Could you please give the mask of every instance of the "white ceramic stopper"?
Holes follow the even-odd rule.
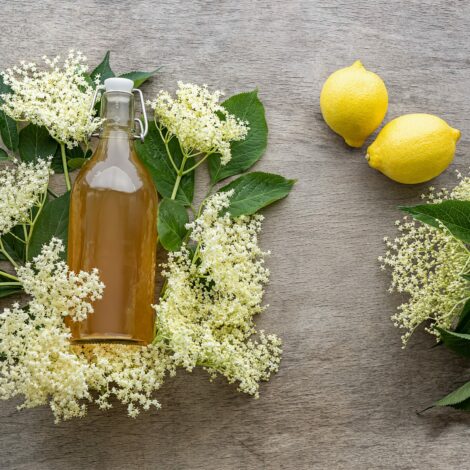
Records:
[[[104,81],[105,88],[106,92],[117,91],[131,93],[135,83],[131,80],[126,78],[112,77],[114,78],[109,78]]]

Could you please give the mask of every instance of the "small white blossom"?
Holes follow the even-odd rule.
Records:
[[[149,105],[154,109],[156,118],[171,134],[177,137],[184,151],[190,155],[196,152],[201,152],[207,154],[220,153],[222,164],[226,164],[231,158],[230,142],[242,140],[246,137],[248,130],[248,123],[241,120],[229,113],[219,102],[222,92],[218,91],[210,92],[206,85],[201,86],[179,82],[175,100],[167,91],[161,90],[155,100],[149,101]]]
[[[160,389],[163,384],[166,374],[174,375],[175,371],[173,361],[166,352],[157,345],[150,345],[142,347],[136,347],[132,345],[104,344],[91,344],[87,345],[74,346],[75,353],[87,363],[86,374],[86,379],[89,389],[95,391],[95,401],[101,409],[107,409],[112,407],[110,400],[113,396],[120,402],[127,405],[129,417],[136,417],[143,410],[148,410],[152,407],[158,409],[162,406],[154,396],[155,392]]]
[[[35,163],[16,162],[11,166],[0,169],[0,236],[9,232],[15,225],[28,222],[31,216],[30,212],[34,206],[39,205],[47,189],[50,174],[52,173],[50,167],[50,160],[40,160]]]
[[[87,80],[84,75],[89,68],[85,63],[86,58],[81,53],[71,50],[61,69],[58,64],[60,59],[57,55],[53,60],[43,57],[47,70],[39,70],[35,63],[21,62],[19,66],[8,69],[2,74],[5,83],[11,88],[11,93],[1,95],[4,101],[1,108],[4,112],[16,120],[25,120],[37,125],[46,127],[53,138],[71,148],[78,145],[78,143],[87,141],[88,137],[100,124],[102,120],[90,116],[90,109],[94,92],[94,88]]]
[[[403,221],[398,221],[398,230],[401,235],[392,242],[384,238],[387,248],[385,256],[381,257],[381,263],[390,268],[392,277],[390,292],[396,291],[407,295],[407,301],[398,306],[398,311],[392,318],[395,325],[406,330],[402,337],[404,346],[419,325],[427,322],[426,331],[439,337],[436,327],[447,329],[453,326],[460,315],[463,306],[470,294],[469,283],[460,275],[470,269],[470,254],[465,245],[454,237],[445,229],[438,229],[428,225],[408,222],[405,217]],[[461,178],[456,187],[451,191],[444,189],[436,193],[433,187],[429,188],[429,193],[423,197],[431,204],[448,199],[470,200],[470,178]]]
[[[64,315],[74,313],[69,309],[76,308],[80,311],[93,311],[88,299],[96,299],[101,297],[103,287],[95,274],[80,273],[76,276],[72,274],[68,277],[64,270],[65,263],[59,259],[63,246],[61,240],[53,239],[50,244],[44,246],[41,254],[33,260],[32,264],[18,270],[18,277],[25,289],[31,296],[31,300],[25,309],[16,304],[0,313],[0,355],[3,359],[0,363],[0,398],[7,399],[16,396],[24,396],[24,402],[19,408],[28,408],[49,403],[56,419],[66,419],[76,416],[83,416],[87,409],[81,400],[91,399],[87,382],[88,364],[72,351],[69,340],[70,332],[64,322]]]
[[[91,303],[101,297],[105,285],[99,280],[98,269],[93,269],[90,273],[81,271],[77,274],[69,270],[67,264],[59,258],[59,253],[65,250],[60,239],[53,238],[48,245],[44,245],[40,254],[31,262],[17,269],[18,277],[26,293],[31,295],[35,301],[47,307],[51,316],[59,318],[70,315],[75,321],[84,320],[88,314],[93,313],[93,308]]]
[[[258,396],[259,381],[268,379],[271,373],[277,371],[280,362],[281,342],[277,336],[260,333],[258,341],[250,339],[256,332],[253,317],[264,310],[262,304],[263,286],[268,280],[268,271],[264,266],[263,253],[259,247],[257,237],[261,227],[262,215],[232,219],[229,214],[219,215],[229,204],[231,192],[217,194],[208,200],[199,218],[187,227],[192,229],[191,238],[197,245],[194,253],[184,246],[180,252],[171,253],[164,274],[167,278],[167,287],[160,304],[155,307],[157,314],[157,339],[168,345],[176,364],[191,370],[198,365],[204,366],[212,376],[222,374],[231,382],[238,382],[241,391]]]

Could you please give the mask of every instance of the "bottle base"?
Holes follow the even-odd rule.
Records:
[[[130,336],[126,335],[107,335],[98,334],[94,335],[83,335],[77,338],[71,338],[71,343],[74,344],[120,344],[129,345],[144,346],[150,343],[140,339],[134,338]]]

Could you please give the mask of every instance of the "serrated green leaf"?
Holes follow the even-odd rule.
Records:
[[[18,225],[18,226],[13,227],[11,231],[2,236],[3,243],[6,250],[11,257],[16,261],[24,262],[25,258],[25,244],[20,241],[17,237],[24,239],[24,234],[22,226]],[[6,259],[2,253],[1,259]],[[13,233],[16,237],[11,234]]]
[[[41,213],[36,224],[30,243],[29,250],[29,259],[31,259],[39,254],[43,245],[48,243],[54,237],[62,239],[66,248],[67,242],[69,214],[70,192],[67,192],[59,197],[51,200],[46,204]],[[63,252],[63,257],[66,257]]]
[[[470,201],[447,200],[436,204],[426,204],[408,207],[401,207],[401,210],[412,215],[414,219],[418,220],[431,226],[439,228],[442,223],[455,237],[467,243],[470,243]]]
[[[66,156],[69,163],[72,159],[81,158],[89,159],[93,151],[89,150],[87,151],[86,156],[81,146],[77,146],[70,149],[66,147]],[[63,169],[61,151],[59,146],[56,151],[53,158],[51,166],[55,173],[63,173]]]
[[[436,328],[440,334],[440,339],[445,346],[456,353],[465,357],[470,357],[470,334],[460,333],[454,332],[440,328]]]
[[[20,131],[19,136],[19,153],[22,160],[26,162],[34,162],[41,158],[46,158],[50,156],[54,156],[58,146],[58,143],[52,138],[44,127],[37,126],[33,124],[29,124]]]
[[[187,210],[180,202],[165,198],[160,203],[158,212],[157,225],[160,243],[168,251],[175,251],[179,250],[187,233],[187,230],[185,226],[189,221]]]
[[[5,161],[9,160],[9,158],[8,154],[4,149],[0,148],[0,161]]]
[[[222,104],[228,112],[245,121],[248,121],[250,129],[245,139],[241,141],[236,141],[231,143],[231,151],[232,159],[224,166],[221,165],[220,157],[217,155],[211,156],[208,161],[211,178],[213,184],[226,178],[243,172],[247,170],[252,166],[261,158],[265,151],[267,144],[268,127],[267,126],[264,107],[257,95],[257,89],[256,91],[241,93],[231,97]]]
[[[85,158],[73,158],[69,160],[68,161],[68,165],[69,169],[73,170],[80,169],[87,161],[87,159]]]
[[[53,169],[54,173],[57,173],[62,174],[64,171],[62,163],[62,158],[61,153],[60,146],[58,146],[52,160],[51,165],[52,170]]]
[[[105,79],[110,78],[115,76],[115,75],[110,66],[110,51],[107,51],[105,56],[101,63],[91,72],[90,77],[94,81],[99,74],[99,80],[100,84],[103,84]]]
[[[253,172],[244,175],[236,179],[219,190],[225,192],[233,189],[234,193],[230,200],[230,205],[227,210],[234,217],[242,215],[251,215],[268,205],[287,196],[295,183],[295,180],[289,180],[279,175],[260,172]]]
[[[470,333],[470,300],[467,300],[463,307],[461,312],[460,315],[458,323],[454,331],[457,333]]]
[[[122,78],[127,78],[134,81],[134,86],[135,88],[139,88],[142,84],[150,78],[154,76],[161,68],[162,67],[158,67],[158,68],[150,72],[138,71],[133,71],[125,73],[119,76]]]
[[[452,406],[460,404],[470,398],[470,382],[467,383],[460,387],[443,398],[434,403],[435,406]]]
[[[470,398],[468,399],[463,401],[459,403],[452,405],[450,405],[452,408],[464,411],[470,411]]]
[[[170,161],[166,151],[164,143],[153,121],[149,125],[149,131],[144,143],[137,141],[135,147],[141,161],[145,164],[151,175],[158,191],[161,196],[165,198],[171,198],[174,185],[176,180],[177,174]],[[182,177],[175,200],[180,201],[186,206],[191,204],[194,194],[194,171]],[[175,136],[169,143],[169,149],[178,168],[181,165],[183,157],[177,140]]]
[[[0,134],[2,138],[3,143],[9,150],[16,151],[18,147],[18,130],[16,121],[15,121],[4,113],[1,109],[0,111]]]
[[[4,144],[9,150],[16,151],[18,147],[18,130],[17,123],[4,112],[5,111],[0,110],[0,135]],[[5,84],[1,75],[0,76],[0,103],[4,102],[1,96],[3,94],[7,94],[11,92],[10,86]]]

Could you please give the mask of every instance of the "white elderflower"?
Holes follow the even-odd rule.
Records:
[[[91,303],[101,297],[105,285],[99,280],[98,269],[93,269],[90,273],[81,271],[77,274],[69,270],[67,264],[60,259],[60,253],[65,250],[61,239],[53,238],[48,245],[44,245],[40,254],[34,258],[33,263],[29,262],[17,269],[18,277],[26,293],[31,295],[35,301],[47,306],[52,316],[59,318],[70,315],[76,321],[84,320],[93,310]]]
[[[426,331],[439,337],[436,326],[445,329],[452,327],[460,315],[463,306],[470,294],[469,283],[460,275],[470,269],[470,254],[465,245],[454,237],[446,230],[442,230],[410,220],[406,217],[396,225],[400,235],[393,240],[385,239],[387,251],[379,260],[382,266],[390,268],[392,277],[391,290],[407,295],[407,301],[398,306],[398,311],[392,318],[396,326],[406,330],[402,337],[404,346],[418,326],[429,321]],[[463,178],[453,191],[443,189],[436,193],[433,187],[424,198],[433,204],[451,198],[470,201],[470,178]]]
[[[24,396],[24,402],[19,408],[38,406],[49,403],[57,420],[85,415],[86,408],[82,400],[91,398],[87,381],[89,364],[74,353],[69,343],[70,333],[64,322],[64,316],[92,312],[90,300],[101,298],[103,287],[95,273],[66,274],[66,264],[60,260],[60,252],[64,250],[61,240],[53,239],[49,245],[45,245],[40,255],[24,268],[18,269],[18,278],[31,298],[27,307],[21,309],[17,303],[10,309],[5,309],[0,315],[0,365],[0,398],[7,399],[16,396]]]
[[[148,103],[154,109],[156,118],[171,134],[177,137],[184,151],[189,155],[200,153],[208,154],[217,153],[221,154],[221,161],[224,165],[231,159],[230,142],[244,139],[249,129],[248,124],[229,113],[219,102],[222,92],[218,91],[210,92],[206,85],[201,86],[179,82],[175,100],[167,91],[160,91],[156,99]]]
[[[162,387],[167,371],[171,376],[175,374],[173,362],[167,353],[157,345],[150,345],[142,347],[136,347],[132,345],[104,344],[90,344],[74,347],[75,353],[88,364],[86,378],[89,389],[95,391],[95,401],[101,409],[107,409],[112,407],[110,400],[113,396],[120,402],[127,405],[129,416],[136,417],[143,410],[148,410],[152,407],[158,409],[162,406],[154,397],[154,393]]]
[[[39,70],[36,64],[22,61],[19,66],[15,66],[3,72],[4,83],[11,88],[11,93],[1,95],[4,101],[1,108],[4,112],[16,120],[25,120],[46,128],[54,139],[70,148],[77,146],[79,142],[86,142],[88,137],[101,123],[100,119],[90,117],[90,109],[94,93],[94,89],[85,76],[88,67],[85,63],[86,58],[79,52],[71,50],[62,67],[59,66],[59,56],[51,60],[44,55],[43,59],[47,67],[46,70]]]
[[[0,169],[0,236],[6,234],[17,224],[26,223],[30,220],[33,207],[40,205],[48,187],[49,177],[52,172],[50,168],[50,160],[40,160],[36,163],[14,162],[14,165]]]
[[[262,215],[232,219],[228,214],[221,216],[220,212],[229,205],[230,192],[217,194],[208,200],[200,217],[187,227],[192,229],[191,239],[197,244],[194,252],[185,247],[179,252],[170,253],[166,269],[167,287],[160,304],[155,307],[157,314],[157,343],[167,345],[176,364],[191,370],[198,365],[205,367],[212,376],[219,373],[225,376],[230,382],[239,382],[239,390],[258,396],[259,380],[267,380],[272,372],[278,369],[281,351],[279,338],[260,332],[258,341],[250,339],[256,332],[252,317],[265,309],[262,305],[263,285],[268,281],[268,272],[263,263],[264,254],[259,247],[257,237],[261,227]]]

